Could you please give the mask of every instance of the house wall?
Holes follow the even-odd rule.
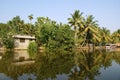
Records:
[[[17,39],[15,39],[15,49],[27,49],[28,46],[31,40],[29,39],[25,39],[24,43],[23,41],[22,43],[19,38]],[[34,40],[33,40],[31,41],[36,41]]]

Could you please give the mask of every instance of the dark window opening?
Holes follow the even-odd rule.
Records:
[[[26,42],[25,41],[25,39],[21,38],[20,41],[22,43]]]

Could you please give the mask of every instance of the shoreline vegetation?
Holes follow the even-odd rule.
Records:
[[[106,46],[95,46],[94,48],[93,47],[83,46],[82,48],[81,46],[77,47],[73,49],[78,49],[79,50],[79,49],[87,50],[88,49],[102,50],[102,49],[106,49]],[[38,48],[38,51],[42,51],[46,49],[44,47],[40,47]],[[28,50],[28,49],[14,48],[14,49],[12,49],[12,50],[15,50],[16,51],[16,50]],[[120,47],[113,48],[114,50],[120,50]],[[3,50],[4,51],[4,50],[10,50],[5,48],[0,48],[0,50]],[[111,47],[110,49],[112,49]],[[11,50],[11,49],[10,49]],[[109,50],[109,49],[108,50]]]
[[[80,10],[75,10],[73,14],[72,13],[70,18],[68,18],[68,23],[65,24],[61,23],[57,23],[56,21],[52,20],[47,17],[37,17],[36,21],[33,23],[32,21],[34,18],[32,14],[28,16],[28,17],[30,21],[29,23],[25,23],[24,20],[21,19],[20,16],[13,17],[13,19],[8,21],[7,23],[0,23],[0,47],[4,47],[3,46],[7,49],[18,49],[14,46],[16,45],[14,37],[11,36],[18,35],[25,35],[34,36],[35,38],[35,45],[39,47],[43,50],[42,47],[46,48],[51,50],[56,48],[58,49],[60,48],[66,50],[76,47],[78,49],[84,49],[91,48],[91,43],[93,48],[99,49],[103,48],[104,49],[107,44],[118,44],[119,47],[120,45],[120,29],[116,30],[115,32],[111,33],[110,30],[105,27],[101,27],[98,23],[98,21],[94,19],[93,15],[83,16],[83,12],[78,11]],[[33,45],[29,48],[34,50]],[[21,42],[25,41],[23,39],[19,41]],[[19,49],[22,50],[22,49],[23,48]],[[0,48],[3,49],[5,48]]]

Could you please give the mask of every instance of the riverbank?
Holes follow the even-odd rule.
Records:
[[[104,46],[100,46],[90,47],[86,46],[80,47],[80,46],[76,48],[78,49],[90,49],[88,48],[93,49],[106,49],[106,47]]]
[[[92,47],[88,48],[90,47],[86,46],[80,47],[80,46],[75,49],[79,50],[80,49],[85,50],[90,49],[91,50],[95,49],[96,50],[102,50],[107,48],[104,46],[95,46],[94,48]],[[19,48],[15,48],[11,50],[17,51],[20,50],[18,51],[28,50],[26,49]],[[45,50],[45,47],[39,47],[38,49],[40,52]],[[4,48],[0,48],[0,51],[4,51],[8,50],[9,52],[9,49]],[[120,51],[120,47],[115,47],[117,48],[113,48],[115,49],[113,50]]]

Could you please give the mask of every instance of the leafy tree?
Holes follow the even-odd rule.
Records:
[[[53,48],[64,48],[62,49],[72,48],[74,45],[74,40],[73,36],[72,31],[68,25],[60,25],[59,24],[58,29],[55,30],[53,34],[53,37],[52,35],[49,41],[48,46],[51,46],[51,44]]]
[[[48,48],[51,49],[59,48],[63,48],[65,49],[71,47],[73,47],[71,46],[75,44],[74,43],[72,31],[68,25],[56,24],[56,22],[51,20],[47,18],[40,17],[39,19],[38,17],[38,22],[36,22],[36,24],[39,28],[39,29],[36,33],[36,40],[38,44],[43,45]]]
[[[14,47],[14,39],[12,33],[8,33],[2,37],[2,41],[4,46],[8,49],[13,49]]]
[[[1,38],[7,33],[10,31],[10,27],[6,24],[2,23],[0,23],[0,38]]]
[[[11,29],[11,32],[15,34],[20,34],[21,32],[24,28],[24,21],[19,18],[21,17],[17,16],[12,19],[13,20],[8,21],[8,24]]]

